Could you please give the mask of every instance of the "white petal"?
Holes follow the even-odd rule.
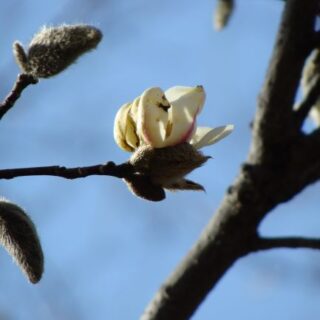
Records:
[[[168,100],[170,104],[180,100],[180,105],[183,102],[188,108],[192,109],[196,109],[198,113],[200,112],[204,104],[205,100],[205,92],[203,88],[203,86],[199,85],[200,86],[192,87],[178,86],[172,87],[165,91],[165,95]]]
[[[224,138],[230,134],[233,131],[234,127],[233,125],[225,125],[227,126],[223,126],[212,129],[213,128],[203,127],[198,127],[190,142],[196,149],[199,149],[205,146],[213,144]]]
[[[148,144],[156,148],[165,147],[165,139],[168,121],[168,110],[170,107],[169,103],[165,97],[163,91],[159,88],[151,88],[143,92],[141,96],[139,103],[137,115],[137,130],[139,137],[143,139],[144,143]]]
[[[122,106],[118,111],[115,118],[114,127],[114,138],[119,147],[126,151],[132,152],[138,147],[139,143],[139,139],[136,133],[136,129],[135,124],[130,115],[131,104],[127,103]]]
[[[140,144],[140,140],[136,132],[136,125],[132,118],[131,119],[130,112],[127,119],[127,122],[125,134],[126,143],[133,149],[136,149]]]
[[[134,100],[132,103],[130,110],[130,114],[134,122],[137,123],[138,111],[140,99],[140,96],[135,99]]]
[[[189,141],[193,134],[195,127],[196,116],[201,110],[203,106],[205,99],[205,94],[204,90],[202,86],[192,87],[184,87],[178,86],[169,89],[164,93],[169,102],[171,106],[169,110],[169,122],[172,127],[169,133],[167,129],[167,132],[165,144],[167,146],[175,145],[182,142]]]
[[[128,112],[130,107],[129,103],[122,105],[121,107],[118,111],[115,118],[114,125],[114,138],[119,147],[126,151],[132,151],[130,146],[126,143],[125,134],[125,130]]]

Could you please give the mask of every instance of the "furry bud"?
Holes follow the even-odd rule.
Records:
[[[186,142],[179,145],[162,148],[154,148],[148,145],[141,146],[134,152],[129,161],[129,163],[133,165],[136,173],[149,177],[152,184],[170,190],[203,190],[203,187],[189,180],[183,178],[192,171],[205,163],[210,157],[205,156],[190,144]]]
[[[43,254],[38,236],[34,224],[25,212],[18,206],[2,198],[0,201],[0,242],[13,258],[24,273],[29,278],[30,282],[35,283],[39,281],[42,275],[44,261]]]
[[[64,25],[57,27],[44,27],[34,36],[29,45],[27,53],[25,52],[23,47],[19,42],[15,42],[13,46],[13,50],[17,63],[23,72],[32,75],[37,78],[47,78],[55,75],[59,73],[76,61],[77,58],[84,53],[95,48],[103,37],[101,31],[94,27],[80,24],[78,25]]]
[[[151,201],[160,201],[165,199],[165,192],[163,188],[159,186],[155,185],[151,182],[149,177],[144,175],[137,174],[132,176],[131,176],[124,179],[130,191],[135,195],[141,198]]]
[[[220,31],[226,26],[229,21],[234,9],[234,0],[218,0],[214,15],[214,24],[215,30]]]

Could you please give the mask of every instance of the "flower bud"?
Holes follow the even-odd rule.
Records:
[[[205,92],[203,86],[189,87],[176,86],[164,91],[157,87],[150,88],[146,90],[132,102],[123,105],[116,114],[114,126],[114,138],[119,147],[126,151],[133,152],[128,162],[133,166],[134,174],[124,179],[130,189],[135,195],[151,201],[159,201],[165,199],[164,188],[171,191],[180,190],[204,190],[203,186],[185,178],[186,175],[206,162],[210,157],[204,156],[198,149],[217,142],[231,133],[234,129],[234,125],[226,125],[215,128],[197,127],[196,119],[204,104]]]
[[[18,42],[14,42],[13,50],[16,60],[23,73],[30,74],[37,78],[47,78],[55,75],[59,73],[76,61],[77,58],[84,53],[95,48],[103,37],[101,31],[94,27],[80,24],[78,25],[63,25],[56,27],[44,27],[34,36],[29,45],[28,51],[25,53],[23,46]]]
[[[34,224],[26,213],[18,206],[10,202],[3,198],[0,198],[0,242],[12,257],[13,257],[17,264],[33,284],[39,281],[42,275],[44,262],[43,254],[38,236]]]
[[[150,88],[144,91],[142,95],[137,98],[131,103],[124,104],[117,113],[114,124],[114,137],[117,144],[126,151],[132,152],[141,145],[147,144],[155,148],[161,148],[169,146],[173,146],[191,140],[192,136],[196,129],[196,118],[203,106],[205,98],[205,93],[202,86],[190,87],[175,86],[165,91],[157,87]]]
[[[234,8],[234,0],[217,0],[217,5],[214,14],[214,27],[216,31],[221,31],[227,24],[233,12]]]

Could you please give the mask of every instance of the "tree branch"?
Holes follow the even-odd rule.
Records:
[[[315,175],[320,165],[311,165],[306,159],[312,149],[319,149],[309,137],[304,135],[295,123],[293,105],[304,62],[314,46],[314,28],[319,0],[302,1],[298,0],[287,0],[272,57],[259,100],[253,127],[253,137],[247,164],[242,167],[238,176],[226,194],[219,208],[190,252],[159,290],[142,315],[141,320],[184,320],[189,318],[228,269],[241,257],[255,250],[258,226],[268,212],[281,203],[287,201],[316,179]],[[304,152],[308,151],[307,157]]]
[[[316,249],[320,249],[320,238],[315,238],[293,237],[277,237],[271,238],[263,237],[259,237],[255,243],[256,247],[256,251],[272,249],[281,248],[303,248]]]
[[[286,2],[281,24],[270,63],[268,69],[265,81],[259,96],[258,107],[253,124],[253,137],[249,157],[249,163],[257,163],[273,161],[274,155],[272,152],[279,152],[278,157],[283,155],[285,160],[287,156],[284,154],[283,145],[288,145],[292,138],[300,134],[300,129],[296,125],[293,110],[294,101],[297,89],[300,84],[300,80],[305,61],[314,47],[315,24],[316,8],[316,0],[309,1],[307,7],[300,7],[296,0],[291,0]],[[308,18],[304,19],[304,13]]]
[[[314,48],[319,47],[320,45],[320,33],[318,30],[315,34],[314,39]],[[320,8],[320,5],[319,6]]]
[[[64,178],[69,179],[73,179],[82,178],[93,175],[102,175],[111,176],[119,178],[123,178],[133,174],[133,168],[129,163],[125,163],[118,165],[112,162],[109,162],[105,164],[100,164],[92,166],[82,167],[68,168],[61,166],[57,166],[35,167],[28,168],[8,169],[0,170],[0,179],[12,179],[17,177],[28,176],[40,176],[44,175],[49,176],[55,176]]]
[[[39,81],[31,75],[27,74],[19,74],[13,87],[11,91],[5,99],[0,105],[0,119],[3,119],[2,118],[6,112],[7,112],[13,107],[15,103],[19,98],[22,92],[25,88],[31,84],[35,84]]]

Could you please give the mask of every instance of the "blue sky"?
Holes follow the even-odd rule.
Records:
[[[37,226],[45,254],[45,272],[40,284],[30,285],[3,249],[0,254],[0,319],[44,319],[49,320],[80,319],[137,319],[158,288],[188,251],[218,206],[226,189],[232,182],[246,156],[250,140],[249,124],[253,117],[256,102],[270,56],[282,9],[283,2],[274,0],[239,0],[230,26],[219,34],[212,29],[212,17],[215,1],[165,0],[148,1],[144,0],[118,1],[87,0],[23,1],[0,1],[1,49],[0,70],[2,78],[0,94],[3,98],[10,89],[18,72],[12,54],[12,44],[16,39],[26,44],[42,25],[82,22],[98,26],[105,35],[97,50],[80,58],[77,63],[61,74],[28,88],[16,105],[2,120],[0,140],[2,168],[50,165],[81,166],[101,163],[111,160],[121,164],[129,155],[118,148],[113,139],[113,120],[118,108],[142,93],[147,87],[158,86],[166,89],[175,85],[203,85],[207,94],[206,104],[198,120],[199,125],[214,126],[233,123],[236,129],[232,135],[218,144],[204,149],[205,153],[214,157],[204,166],[189,176],[206,187],[206,193],[185,192],[168,194],[167,199],[160,203],[150,203],[134,197],[120,180],[108,177],[92,177],[70,181],[52,177],[28,177],[0,182],[1,195],[25,208]],[[320,312],[319,253],[306,250],[276,250],[248,256],[237,262],[220,282],[194,316],[194,320],[219,319],[269,319],[273,316],[282,319],[315,319]],[[278,207],[262,222],[261,231],[269,235],[298,235],[319,236],[320,219],[317,203],[319,184],[315,184],[288,203]]]

